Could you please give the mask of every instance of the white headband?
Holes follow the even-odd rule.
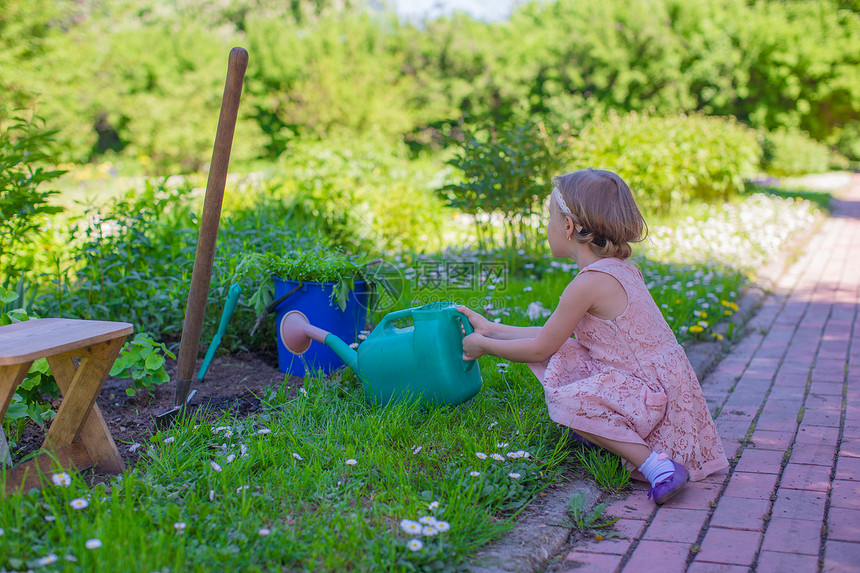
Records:
[[[558,187],[554,187],[552,191],[551,195],[556,202],[562,213],[569,216],[573,216],[572,212],[567,205]]]

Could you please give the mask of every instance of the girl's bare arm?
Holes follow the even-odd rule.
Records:
[[[476,332],[463,339],[464,359],[474,359],[487,354],[517,362],[535,363],[544,361],[554,354],[572,334],[574,329],[586,312],[600,302],[613,285],[605,281],[618,282],[611,277],[602,273],[581,273],[566,288],[560,299],[558,306],[543,327],[538,327],[536,336],[516,339],[493,338],[484,334],[476,327]],[[487,325],[481,324],[485,331],[489,332]],[[518,332],[513,330],[505,330],[506,333]]]

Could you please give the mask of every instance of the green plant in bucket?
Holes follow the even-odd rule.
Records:
[[[250,278],[257,286],[249,301],[253,305],[256,312],[261,312],[272,302],[273,298],[270,287],[270,280],[273,276],[299,282],[334,283],[331,298],[332,305],[337,304],[341,310],[345,309],[349,293],[355,289],[356,282],[364,281],[372,296],[369,306],[373,307],[380,288],[392,296],[398,296],[397,287],[375,270],[383,262],[379,260],[368,261],[365,256],[348,254],[338,249],[317,247],[312,249],[289,251],[283,254],[265,253],[252,253],[243,257],[236,269],[236,279]]]

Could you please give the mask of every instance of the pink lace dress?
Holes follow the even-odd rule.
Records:
[[[613,258],[605,258],[586,266],[581,272],[603,272],[613,277],[623,286],[628,298],[628,307],[611,322],[586,313],[574,330],[575,339],[569,339],[547,362],[529,365],[543,384],[550,419],[573,429],[618,441],[644,444],[654,451],[663,452],[686,467],[694,481],[726,467],[728,463],[694,370],[650,294],[639,270],[631,263]]]

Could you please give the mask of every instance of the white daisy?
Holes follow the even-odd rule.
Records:
[[[512,472],[513,473],[509,473],[508,476],[513,479],[519,479],[522,477],[520,473]]]
[[[235,460],[236,456],[235,454],[231,454],[227,456],[226,461],[228,463],[230,463]]]
[[[422,526],[417,522],[408,519],[404,519],[400,522],[400,526],[402,530],[409,534],[421,534]]]
[[[299,461],[303,461],[303,459],[298,453],[294,452],[292,454],[295,460]]]
[[[175,437],[173,436],[167,438],[165,438],[164,441],[165,444],[171,443],[175,441]]]
[[[85,548],[92,550],[103,547],[103,545],[100,539],[94,538],[86,540],[85,544]]]
[[[431,516],[425,516],[418,519],[419,523],[432,526],[436,524],[437,523],[437,519],[435,517]]]
[[[413,455],[417,455],[423,448],[423,446],[414,446],[413,445],[412,450]]]
[[[429,510],[432,511],[438,508],[439,507],[439,503],[438,501],[434,501],[430,503],[428,507]]]
[[[271,532],[269,528],[267,528],[263,527],[265,528],[260,528],[258,531],[258,535],[263,536],[268,536]]]
[[[492,459],[496,461],[504,461],[505,458],[501,455],[497,453],[493,453],[491,456]]]
[[[357,460],[353,458],[349,458],[351,459],[347,459],[345,463],[348,465],[353,466],[357,465]]]
[[[236,489],[236,493],[240,493],[243,491],[250,489],[250,486],[248,485],[243,485],[245,486],[240,486]]]
[[[475,471],[471,471],[470,474],[471,477],[479,477],[481,474],[481,472]]]
[[[307,390],[303,387],[301,388],[300,388],[298,392],[302,395],[306,397],[308,396],[308,394]]]
[[[509,444],[508,442],[500,442],[496,444],[496,447],[500,449],[506,448],[510,445]]]
[[[210,464],[211,468],[216,472],[220,472],[222,471],[222,467],[214,461],[211,461]]]
[[[178,532],[183,532],[186,528],[186,523],[184,522],[175,522],[174,525],[174,529]]]
[[[75,498],[70,502],[70,506],[74,509],[78,510],[87,508],[89,504],[87,500],[83,498]]]
[[[263,428],[257,431],[258,436],[259,435],[264,435],[269,434],[271,433],[271,429],[267,428]]]
[[[69,474],[65,472],[61,472],[53,475],[52,477],[52,481],[56,486],[60,486],[67,487],[71,485],[71,478]]]
[[[423,547],[422,541],[416,538],[411,540],[407,543],[407,547],[410,551],[415,552],[420,551]]]
[[[422,528],[422,535],[427,536],[434,536],[438,535],[439,531],[435,527],[431,525],[428,525]]]
[[[44,557],[39,558],[36,562],[36,567],[41,567],[55,563],[58,561],[57,555],[52,553]]]
[[[209,490],[209,493],[208,497],[210,502],[214,502],[215,494],[215,490]]]
[[[441,533],[442,533],[446,532],[450,530],[450,525],[448,522],[444,521],[438,521],[435,526],[437,530]]]
[[[485,453],[481,452],[476,452],[475,454],[479,459],[483,460],[487,459],[487,455]]]

